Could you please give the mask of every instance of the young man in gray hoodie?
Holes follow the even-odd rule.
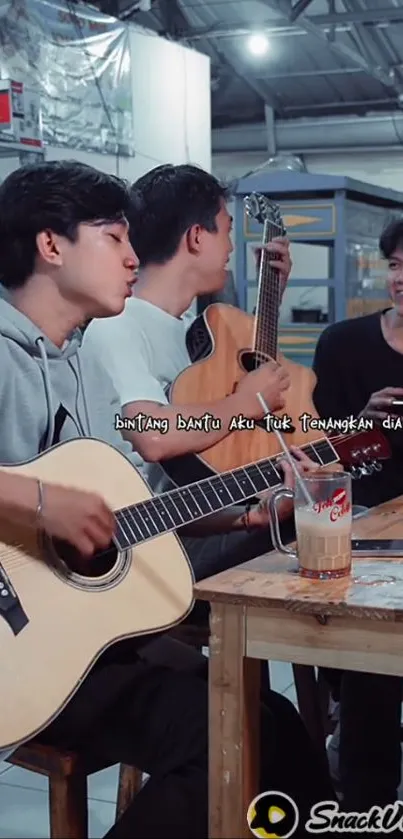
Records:
[[[125,186],[118,180],[75,162],[58,162],[22,168],[12,173],[0,187],[0,280],[7,298],[0,301],[0,386],[1,404],[0,463],[11,464],[31,459],[57,442],[88,435],[109,443],[136,463],[132,448],[114,428],[114,417],[121,407],[107,373],[89,353],[81,361],[81,326],[93,317],[107,317],[121,312],[130,293],[138,260],[129,242],[126,215],[130,200]],[[107,836],[153,839],[160,837],[203,839],[207,836],[207,702],[206,659],[167,638],[121,642],[102,655],[63,712],[41,735],[44,742],[74,749],[78,747],[112,762],[130,763],[149,773],[151,779]],[[294,797],[302,818],[307,818],[313,802],[332,798],[332,788],[295,710],[286,699],[270,692],[262,703],[262,789],[278,789]],[[206,524],[206,529],[243,527],[238,511]],[[106,542],[112,534],[108,508],[102,518]],[[46,530],[48,500],[45,490],[41,526]],[[255,510],[255,523],[266,521],[264,515]],[[89,523],[88,544],[94,543],[94,531]]]

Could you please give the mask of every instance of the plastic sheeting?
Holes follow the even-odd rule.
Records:
[[[128,27],[113,18],[101,14],[94,9],[71,2],[63,3],[56,0],[0,0],[0,75],[23,83],[40,94],[44,141],[48,144],[104,153],[128,155],[133,154],[133,140],[130,49]]]

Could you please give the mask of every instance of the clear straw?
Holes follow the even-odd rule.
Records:
[[[308,504],[312,507],[313,505],[313,500],[298,470],[295,462],[279,430],[274,428],[274,431],[279,441],[284,453],[285,457],[293,470],[296,480],[302,491]],[[267,416],[272,416],[271,412],[260,392],[258,392],[257,397],[261,405]]]

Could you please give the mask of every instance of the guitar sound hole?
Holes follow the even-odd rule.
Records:
[[[70,571],[90,579],[101,577],[111,571],[116,563],[118,552],[113,542],[106,550],[95,553],[92,557],[84,557],[70,543],[60,540],[53,539],[53,546],[59,558],[63,561]]]
[[[269,360],[269,358],[263,354],[256,352],[246,351],[241,353],[239,358],[240,364],[243,370],[247,373],[251,372],[256,369]]]

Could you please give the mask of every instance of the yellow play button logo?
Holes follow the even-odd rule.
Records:
[[[290,797],[283,793],[276,791],[269,791],[261,794],[254,799],[249,806],[247,816],[248,825],[253,835],[262,839],[287,839],[292,836],[295,832],[299,822],[299,813],[294,801]]]
[[[275,824],[281,821],[286,817],[286,813],[281,809],[275,806],[269,807],[268,816],[269,821],[271,824]]]

